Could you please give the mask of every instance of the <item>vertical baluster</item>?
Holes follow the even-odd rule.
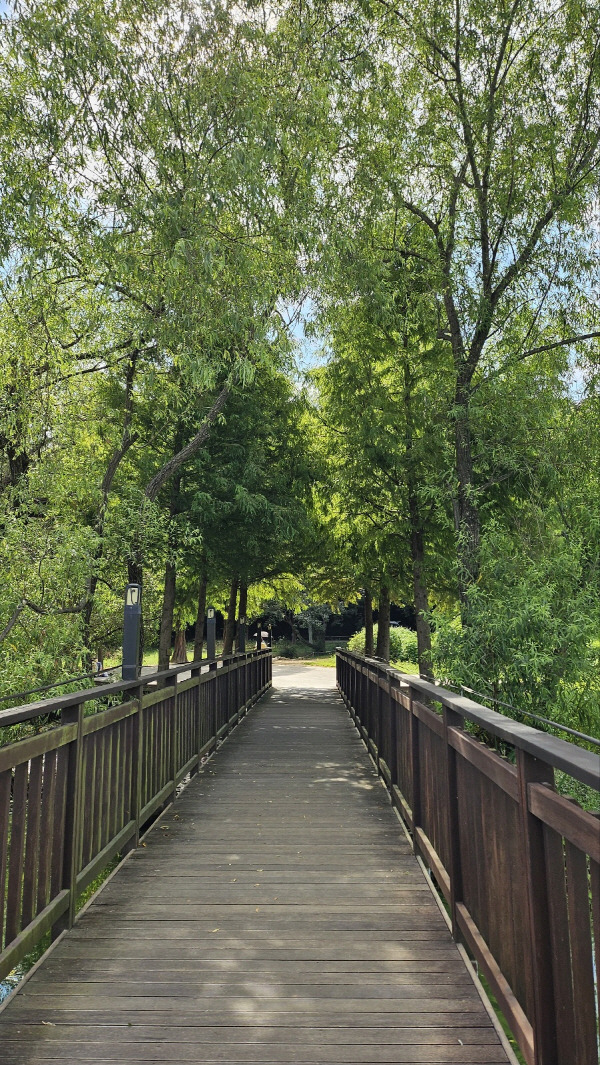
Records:
[[[457,752],[448,742],[449,728],[462,728],[462,719],[460,715],[444,704],[443,709],[444,726],[446,782],[446,828],[448,839],[450,890],[450,905],[453,937],[457,940],[461,939],[457,918],[456,905],[463,899],[463,892],[459,826],[458,790],[457,775]]]
[[[394,789],[398,782],[398,737],[397,726],[398,704],[392,694],[399,689],[399,680],[394,677],[390,677],[388,692],[388,707],[390,726],[389,732],[390,738],[389,766],[390,774],[390,788],[392,796],[392,801],[395,802],[395,796]]]
[[[579,1065],[597,1065],[597,1037],[595,1003],[592,941],[591,937],[589,885],[586,853],[567,840],[565,846],[567,881],[567,893],[572,962],[573,988],[574,1001],[576,1005],[574,1058]]]
[[[6,942],[10,943],[18,934],[21,929],[21,911],[22,883],[25,848],[27,805],[28,766],[26,762],[15,767],[13,781],[13,794],[8,863],[6,918]]]
[[[72,927],[75,918],[77,895],[77,875],[79,871],[79,856],[81,836],[82,812],[83,724],[83,703],[64,709],[61,714],[61,724],[77,724],[76,738],[68,744],[68,759],[66,777],[63,864],[62,887],[69,891],[69,903],[67,911],[57,924],[57,931]]]
[[[408,695],[409,699],[409,726],[411,773],[411,804],[413,839],[413,849],[416,854],[418,850],[416,830],[421,824],[421,776],[419,722],[413,710],[414,689],[409,685]]]
[[[179,694],[178,687],[178,675],[173,676],[174,689],[174,693],[171,699],[170,726],[170,757],[169,778],[172,782],[171,796],[174,801],[177,774],[180,768],[179,759],[180,736],[181,728],[180,713],[184,697]]]
[[[57,751],[51,751],[46,754],[44,762],[41,809],[40,837],[41,841],[38,876],[36,911],[38,913],[50,902],[50,876],[53,840],[53,829],[55,814],[55,801],[57,758]],[[0,890],[0,923],[2,906]],[[0,866],[1,864],[1,843],[0,845]],[[2,883],[0,868],[0,886]],[[0,929],[0,943],[1,941],[1,927]]]
[[[191,775],[195,775],[198,771],[200,762],[200,751],[203,745],[202,732],[202,702],[201,679],[201,666],[197,665],[192,668],[191,673],[192,678],[196,680],[196,685],[190,692],[191,709],[190,710],[190,729],[195,728],[195,747],[197,756],[197,760],[191,770]],[[193,738],[190,739],[190,752],[193,748]]]
[[[529,783],[552,783],[552,768],[518,748],[517,753],[517,763],[526,889],[526,902],[529,921],[529,962],[527,980],[528,1013],[532,1021],[534,1035],[535,1065],[552,1065],[557,1059],[556,1015],[554,997],[553,963],[547,885],[546,885],[543,824],[529,812],[528,787]]]
[[[135,823],[135,832],[130,845],[133,849],[138,846],[140,833],[140,814],[142,806],[142,787],[143,783],[142,772],[143,734],[143,712],[142,708],[143,692],[143,683],[137,687],[135,696],[137,707],[132,719],[131,743],[129,756],[130,762],[130,817]]]
[[[12,770],[5,770],[0,775],[0,951],[3,946],[6,894],[6,883],[8,859],[9,819],[11,795]]]
[[[37,888],[37,883],[39,856],[42,782],[43,756],[40,755],[30,761],[28,796],[27,801],[27,836],[26,840],[22,908],[22,923],[23,927],[27,926],[33,918]]]

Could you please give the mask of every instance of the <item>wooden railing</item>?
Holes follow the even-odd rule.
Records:
[[[0,712],[0,726],[55,720],[37,733],[0,748],[0,980],[51,930],[55,935],[73,924],[79,897],[117,854],[124,854],[138,844],[140,831],[174,796],[185,776],[195,773],[203,757],[211,752],[271,684],[271,656],[269,651],[255,651],[222,660],[197,662],[133,681],[116,683]],[[185,670],[192,673],[188,680],[177,679]]]
[[[340,692],[411,834],[414,848],[431,871],[446,902],[455,939],[462,941],[485,975],[528,1065],[598,1065],[598,974],[600,970],[600,820],[554,790],[555,768],[596,790],[600,787],[600,759],[593,753],[522,724],[442,688],[353,653],[337,651],[337,681]],[[472,722],[506,752],[506,758],[466,730],[465,722]]]

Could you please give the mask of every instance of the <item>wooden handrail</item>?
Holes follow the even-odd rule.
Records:
[[[363,657],[355,652],[344,651],[343,655],[364,663],[386,675],[394,676],[402,683],[430,699],[436,701],[456,712],[460,717],[477,724],[487,732],[514,747],[522,750],[564,772],[590,787],[600,790],[600,756],[570,742],[545,733],[526,724],[518,722],[467,697],[461,696],[412,674],[405,674],[375,659]]]
[[[528,1065],[595,1065],[598,1061],[597,1022],[597,981],[600,968],[600,822],[596,816],[554,790],[555,768],[597,791],[600,787],[600,758],[596,754],[512,720],[461,695],[353,652],[337,651],[337,686],[412,836],[414,849],[430,870],[449,909],[454,937],[465,945],[486,976]],[[514,749],[514,765],[465,730],[468,721]],[[430,706],[431,701],[441,705],[441,714]]]
[[[174,799],[178,787],[224,739],[271,684],[271,652],[251,651],[224,659],[202,660],[140,678],[51,698],[0,712],[0,726],[19,724],[50,715],[58,719],[41,731],[0,747],[0,979],[4,978],[50,930],[54,937],[74,923],[79,897],[115,856],[134,849],[145,826]],[[188,680],[177,682],[183,671],[192,674]]]

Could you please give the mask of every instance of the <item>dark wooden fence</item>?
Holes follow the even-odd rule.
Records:
[[[465,944],[485,975],[529,1065],[598,1065],[598,974],[600,970],[600,820],[554,790],[555,769],[592,788],[600,788],[600,759],[593,753],[519,723],[463,697],[350,652],[337,651],[337,682],[341,693],[412,836],[414,848],[432,872],[448,907],[454,936]],[[472,722],[506,753],[506,758],[465,729],[465,722]]]
[[[269,651],[256,651],[221,660],[184,665],[140,680],[116,683],[0,712],[0,727],[55,718],[55,722],[36,734],[0,748],[0,980],[52,929],[55,934],[73,924],[78,898],[114,857],[137,846],[141,828],[174,798],[177,787],[187,775],[196,772],[202,757],[212,751],[271,684],[271,656]],[[178,680],[184,671],[191,671],[190,679]]]

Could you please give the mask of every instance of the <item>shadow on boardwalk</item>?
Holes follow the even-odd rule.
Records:
[[[508,1058],[349,717],[332,688],[333,670],[289,665],[275,670],[275,688],[253,711],[173,805],[0,1016],[2,1065],[89,1062],[429,1063],[506,1063]]]

